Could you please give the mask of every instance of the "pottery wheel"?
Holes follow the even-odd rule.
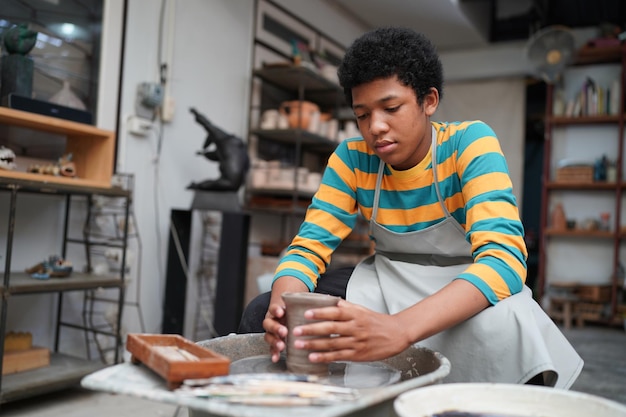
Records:
[[[332,362],[329,367],[329,375],[325,377],[320,377],[320,382],[351,388],[373,388],[385,386],[398,382],[401,376],[400,370],[395,369],[382,362]],[[288,373],[283,356],[277,363],[272,363],[270,355],[260,355],[245,358],[235,361],[230,364],[230,374],[257,373]]]

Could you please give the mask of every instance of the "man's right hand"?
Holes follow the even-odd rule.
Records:
[[[263,322],[263,327],[266,332],[264,338],[269,345],[272,362],[278,362],[280,358],[280,353],[286,349],[286,339],[288,332],[285,320],[285,305],[282,299],[282,294],[286,292],[309,292],[308,287],[301,281],[295,277],[287,276],[278,278],[273,284],[272,287],[271,297],[267,313]]]

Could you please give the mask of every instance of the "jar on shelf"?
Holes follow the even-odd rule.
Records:
[[[562,203],[557,203],[554,207],[551,214],[551,228],[555,230],[561,230],[563,231],[567,229],[567,221],[563,205]]]

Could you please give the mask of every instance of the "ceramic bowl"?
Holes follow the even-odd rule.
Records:
[[[613,401],[589,394],[546,387],[513,384],[465,383],[451,383],[424,387],[405,392],[394,401],[394,408],[399,417],[431,417],[435,415],[445,416],[447,411],[451,415],[462,415],[466,417],[476,417],[488,415],[490,417],[506,416],[527,417],[588,417],[592,416],[613,417],[626,417],[626,406]]]

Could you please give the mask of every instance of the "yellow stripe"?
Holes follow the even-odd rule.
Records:
[[[419,221],[423,222],[438,219],[440,219],[444,214],[438,202],[436,202],[429,205],[422,206],[412,209],[414,210],[390,209],[378,208],[377,221],[380,223],[387,225],[405,225],[414,224]]]
[[[317,276],[313,275],[311,271],[307,268],[303,268],[303,264],[297,262],[291,261],[287,261],[289,262],[284,262],[280,264],[276,271],[277,273],[287,269],[292,269],[297,270],[303,272],[316,286],[317,280]]]
[[[486,265],[474,263],[475,264],[470,265],[466,271],[481,278],[494,292],[499,300],[506,298],[511,295],[510,291],[506,283],[499,274],[490,267]]]
[[[509,252],[502,250],[491,250],[476,257],[476,261],[482,258],[487,257],[494,257],[500,259],[507,264],[507,266],[513,269],[522,279],[525,283],[526,275],[526,269],[522,263]]]
[[[367,145],[364,140],[358,140],[356,141],[348,141],[347,144],[348,149],[365,153],[372,155],[374,153]]]
[[[316,196],[319,200],[335,206],[343,208],[347,210],[352,213],[356,212],[356,202],[352,196],[342,191],[330,186],[323,184],[321,184]],[[353,210],[349,210],[346,208],[353,206]]]
[[[419,175],[414,175],[405,179],[395,174],[390,179],[387,175],[383,179],[381,186],[382,190],[403,191],[411,191],[419,188],[430,187],[432,184],[433,178],[431,168],[427,171],[425,171]],[[389,187],[389,181],[393,181],[393,186]],[[376,175],[372,174],[375,180]],[[374,181],[373,188],[376,186]]]
[[[458,168],[459,176],[463,176],[465,170],[468,164],[476,158],[484,154],[484,150],[487,149],[498,150],[498,154],[503,155],[500,145],[496,137],[492,136],[485,136],[473,142],[465,149],[461,155],[457,155]]]
[[[314,224],[325,229],[331,234],[337,238],[342,239],[350,233],[352,229],[336,218],[336,217],[325,211],[316,209],[309,209],[307,213],[306,221]]]
[[[479,121],[465,121],[457,125],[453,124],[449,124],[446,133],[448,133],[448,138],[453,136],[457,134],[460,131],[464,131],[470,126],[473,124],[477,123]]]
[[[360,184],[361,188],[368,189],[374,189],[376,184],[377,173],[368,173],[357,169],[355,172],[356,182],[358,184]]]
[[[455,153],[440,163],[437,167],[437,172],[438,178],[440,183],[444,181],[448,178],[452,176],[456,176],[457,174],[455,158],[456,158],[456,150]]]
[[[351,169],[347,167],[343,160],[333,153],[329,159],[328,166],[333,166],[333,168],[341,178],[351,178],[353,175]]]
[[[512,184],[509,177],[506,173],[492,172],[494,173],[485,174],[473,179],[466,183],[463,189],[464,194],[468,196],[468,200],[473,198],[486,192],[511,188]]]
[[[510,220],[519,221],[519,213],[517,207],[507,202],[498,202],[486,201],[476,205],[467,211],[467,220],[472,224],[482,220],[490,220],[496,217],[501,217]]]
[[[323,244],[318,240],[308,239],[304,239],[298,236],[296,236],[292,242],[292,246],[301,246],[315,252],[320,258],[316,256],[312,256],[308,253],[304,252],[300,252],[299,254],[314,262],[317,266],[318,264],[317,258],[322,260],[319,262],[328,262],[331,252],[328,247]],[[288,253],[292,253],[291,249]]]
[[[522,237],[518,235],[513,235],[490,231],[482,231],[472,233],[472,250],[473,252],[482,246],[494,242],[498,242],[498,243],[506,246],[518,248],[523,255],[527,257],[527,249]]]

